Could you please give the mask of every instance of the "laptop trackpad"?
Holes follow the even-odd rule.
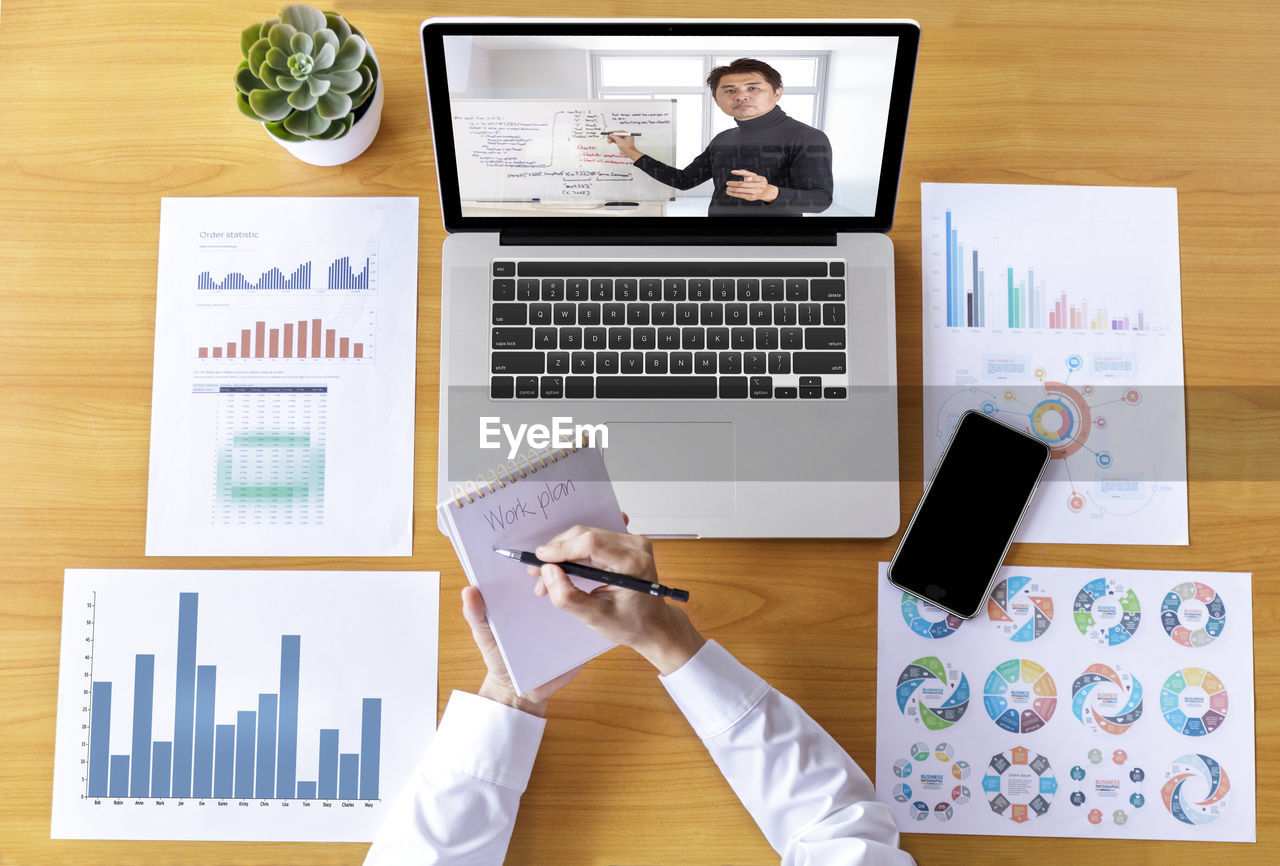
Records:
[[[726,422],[609,422],[605,460],[622,509],[632,517],[725,516],[733,514],[735,504],[736,448],[734,424]]]

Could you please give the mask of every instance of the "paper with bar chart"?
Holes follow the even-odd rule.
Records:
[[[433,572],[297,572],[68,569],[65,576],[51,831],[52,838],[291,841],[369,841],[424,751],[436,724],[439,575]]]
[[[1052,460],[1016,540],[1051,543],[1182,544],[1189,543],[1179,256],[1176,189],[922,183],[924,472],[930,478],[961,413],[974,409],[1037,436],[1050,445]],[[999,482],[1000,466],[991,466],[992,483]]]
[[[147,543],[147,555],[409,555],[411,551],[413,421],[416,323],[417,198],[289,199],[163,199],[162,203]]]

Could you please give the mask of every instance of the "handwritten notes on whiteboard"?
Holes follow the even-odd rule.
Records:
[[[606,138],[607,131],[620,130],[638,134],[637,148],[661,162],[670,162],[674,149],[674,102],[647,100],[493,100],[454,100],[453,127],[461,199],[465,201],[582,201],[605,200],[658,201],[670,199],[674,191],[637,170]]]

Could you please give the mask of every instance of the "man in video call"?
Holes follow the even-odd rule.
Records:
[[[712,70],[706,82],[718,107],[735,120],[735,127],[715,135],[705,150],[682,170],[657,161],[636,148],[635,136],[617,134],[607,137],[636,167],[658,181],[683,191],[711,179],[714,186],[708,216],[739,215],[797,215],[824,211],[831,205],[833,188],[831,143],[823,132],[786,115],[777,104],[783,92],[780,74],[764,61],[742,58]]]

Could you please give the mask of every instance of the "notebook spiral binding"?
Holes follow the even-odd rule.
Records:
[[[531,450],[500,466],[450,489],[455,507],[462,508],[467,503],[473,503],[478,499],[483,499],[485,495],[506,487],[508,483],[513,484],[551,463],[555,463],[586,447],[586,437],[584,433],[582,440],[566,449],[560,448]]]

